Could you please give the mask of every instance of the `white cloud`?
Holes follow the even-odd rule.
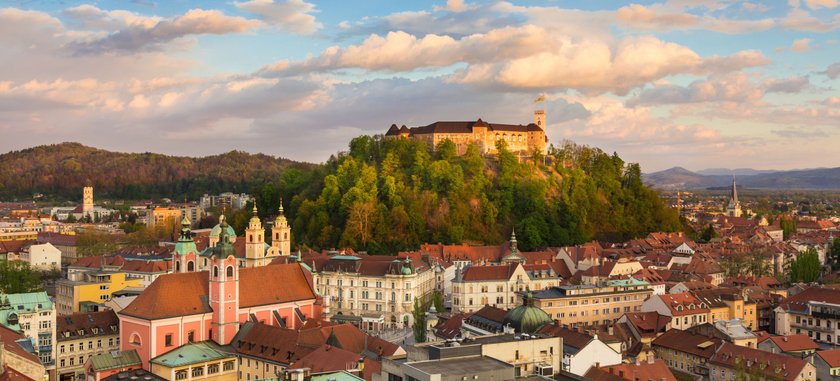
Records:
[[[813,48],[809,45],[812,39],[806,38],[801,38],[803,39],[798,39],[793,42],[791,46],[791,51],[799,53],[808,51],[812,49]]]
[[[243,2],[234,2],[235,6],[240,9],[256,14],[263,20],[276,28],[300,34],[313,34],[324,26],[311,14],[315,12],[315,5],[299,0],[251,0]]]

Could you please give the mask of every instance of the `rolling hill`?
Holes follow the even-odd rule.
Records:
[[[762,172],[757,170],[752,174],[737,175],[737,183],[749,188],[766,189],[803,189],[826,190],[840,189],[840,167],[835,168],[823,168],[799,170]],[[674,167],[669,169],[643,175],[645,182],[653,187],[667,189],[699,189],[715,187],[724,187],[730,185],[732,180],[732,175],[706,175],[690,171],[680,167]]]

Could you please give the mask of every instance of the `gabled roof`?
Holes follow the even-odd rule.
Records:
[[[18,341],[27,340],[23,335],[4,326],[0,325],[0,341],[2,341],[3,347],[4,350],[13,353],[18,356],[35,363],[40,364],[40,360],[36,355],[25,350],[18,343]]]
[[[760,372],[770,377],[780,377],[786,381],[794,380],[808,363],[804,360],[795,358],[791,356],[762,351],[757,349],[744,347],[725,342],[715,355],[710,359],[709,363],[726,367],[730,369],[734,369],[742,367],[748,372]]]
[[[536,333],[547,335],[554,337],[559,337],[563,338],[564,352],[572,353],[576,353],[589,344],[594,338],[588,334],[557,325],[558,324],[547,324],[540,328]]]
[[[597,368],[592,366],[585,376],[588,380],[605,381],[612,380],[616,375],[620,379],[632,381],[646,381],[650,380],[663,381],[678,381],[663,360],[657,360],[650,362],[642,361],[637,364],[633,363],[625,363]]]
[[[653,295],[652,297],[660,298],[669,309],[673,316],[679,316],[699,314],[704,313],[708,313],[709,309],[707,305],[696,298],[695,296],[688,292],[681,293],[673,294]]]
[[[671,322],[672,318],[668,316],[659,314],[658,312],[653,311],[651,312],[644,312],[626,313],[627,322],[635,328],[641,337],[645,337],[649,338],[656,337],[659,333],[663,333],[670,322]]]
[[[307,368],[311,369],[312,373],[318,373],[339,371],[352,370],[359,367],[359,361],[364,359],[359,354],[337,347],[324,344],[315,350],[302,357],[288,368],[295,369]]]
[[[840,367],[840,349],[834,349],[830,350],[816,351],[817,356],[818,356],[832,368]]]
[[[115,335],[119,333],[119,319],[113,310],[95,312],[82,312],[56,317],[56,331],[57,341],[75,340],[80,338],[104,335]]]
[[[820,347],[811,338],[804,334],[793,334],[795,335],[781,336],[772,336],[767,339],[772,342],[783,352],[789,352],[811,350],[815,350]]]
[[[793,296],[787,298],[782,301],[779,306],[787,311],[802,312],[806,311],[809,302],[820,302],[840,305],[840,290],[830,289],[832,288],[811,287]]]
[[[681,352],[686,353],[706,359],[710,359],[723,341],[719,338],[715,338],[702,335],[691,332],[676,329],[672,329],[653,340],[651,344],[654,346],[659,346]]]

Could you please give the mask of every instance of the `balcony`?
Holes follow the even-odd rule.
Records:
[[[840,320],[840,311],[832,311],[828,312],[816,311],[812,311],[811,315],[815,318],[826,319],[831,319]]]
[[[809,325],[804,321],[800,323],[794,323],[796,322],[791,323],[791,327],[798,328],[806,330],[816,331],[830,333],[834,333],[835,330],[826,326],[824,323],[819,326],[815,325]]]

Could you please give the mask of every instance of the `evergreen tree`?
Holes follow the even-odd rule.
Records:
[[[40,279],[39,273],[33,271],[27,262],[17,261],[0,261],[0,291],[5,294],[25,293],[39,291],[43,290]]]
[[[810,248],[798,254],[799,255],[790,266],[790,274],[791,282],[800,282],[809,283],[817,281],[819,279],[821,271],[821,266],[818,254],[815,248]]]
[[[425,342],[427,338],[426,325],[426,312],[422,302],[417,298],[415,296],[414,303],[412,313],[414,320],[413,326],[412,326],[415,342],[420,343]]]

